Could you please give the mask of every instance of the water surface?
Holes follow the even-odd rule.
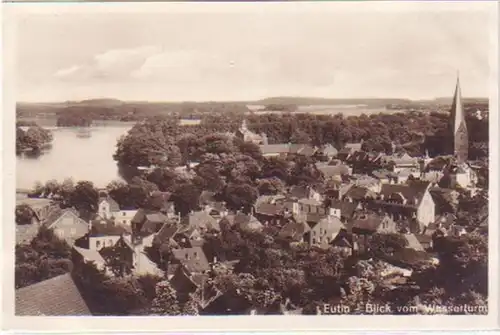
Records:
[[[126,133],[133,125],[127,124],[119,126],[103,126],[91,128],[91,137],[86,138],[77,137],[77,129],[69,128],[61,128],[53,129],[53,135],[54,139],[52,148],[37,158],[17,157],[16,162],[16,188],[31,188],[37,180],[44,183],[48,180],[53,179],[60,181],[72,177],[74,181],[85,180],[91,181],[98,187],[104,187],[111,181],[118,178],[117,166],[112,157],[115,151],[118,138]]]

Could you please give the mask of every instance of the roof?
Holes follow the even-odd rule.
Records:
[[[94,250],[82,248],[73,245],[73,249],[82,256],[85,261],[89,262],[93,262],[97,265],[103,265],[105,264],[105,260],[97,250]]]
[[[316,224],[325,224],[329,226],[330,227],[334,227],[338,231],[342,230],[340,229],[345,229],[345,227],[339,218],[335,217],[327,216],[328,217],[324,217]],[[311,228],[315,226],[314,224]]]
[[[300,204],[312,206],[323,206],[323,203],[314,199],[304,198],[300,199],[297,202]]]
[[[115,236],[131,234],[132,232],[129,226],[122,225],[118,224],[112,221],[100,220],[94,220],[90,222],[91,224],[91,228],[89,236],[91,237],[102,236]]]
[[[131,221],[134,226],[134,231],[139,231],[144,234],[152,234],[157,232],[168,219],[165,215],[159,212],[155,211],[147,211],[143,209],[139,209]]]
[[[205,211],[197,211],[190,213],[181,220],[181,224],[188,226],[205,229],[209,229],[220,230],[220,227],[217,220],[210,215]]]
[[[255,213],[263,215],[273,216],[278,215],[283,211],[284,207],[284,205],[280,204],[274,204],[262,202],[255,206]]]
[[[338,151],[335,147],[330,144],[325,144],[321,149],[322,153],[326,155],[331,155],[333,156],[337,154],[338,152]]]
[[[270,154],[278,154],[289,153],[290,151],[290,145],[288,144],[267,144],[265,145],[261,145],[259,146],[261,151],[263,155]]]
[[[15,314],[21,316],[38,316],[42,315],[49,316],[90,316],[91,313],[75,284],[70,274],[65,274],[16,290],[15,293]]]
[[[171,197],[171,193],[167,192],[154,191],[153,193],[152,191],[150,198],[151,206],[155,208],[164,209],[168,208],[173,207],[173,203],[168,201]]]
[[[289,196],[301,199],[304,198],[308,198],[309,194],[309,187],[307,186],[297,186],[295,185],[291,187],[289,192]]]
[[[249,215],[241,213],[237,213],[234,217],[234,224],[238,226],[241,229],[251,229],[249,230],[261,229],[263,226],[261,222],[252,215]]]
[[[407,205],[418,206],[424,195],[426,191],[429,184],[428,182],[414,182],[416,183],[404,184],[383,184],[381,188],[380,195],[385,199],[390,199],[396,195],[399,195],[399,197],[402,197],[407,200]]]
[[[358,215],[353,219],[352,223],[352,227],[353,229],[357,229],[371,231],[376,231],[386,217],[378,215],[379,214],[369,213],[363,213],[359,215]]]
[[[173,249],[172,251],[173,257],[181,263],[188,272],[193,273],[198,273],[210,270],[210,266],[206,256],[201,247],[192,247],[194,248]]]
[[[53,225],[62,217],[66,215],[70,215],[74,217],[77,221],[86,225],[87,225],[87,222],[80,218],[77,213],[76,210],[68,208],[69,209],[57,209],[51,212],[47,218],[44,222],[45,225],[49,228],[53,228]]]
[[[417,238],[414,234],[405,234],[404,236],[408,243],[408,246],[406,247],[419,251],[423,251],[424,249]]]
[[[364,187],[354,185],[347,190],[347,192],[342,196],[347,198],[351,198],[355,200],[362,200],[368,197],[375,196],[373,192],[368,189]]]
[[[120,211],[120,208],[118,204],[114,199],[109,196],[105,197],[103,197],[99,199],[99,206],[103,201],[107,201],[109,204],[109,208],[111,212],[116,212]]]
[[[361,142],[355,143],[346,143],[344,146],[345,149],[349,149],[353,151],[357,151],[361,150],[361,149],[363,142],[362,140]]]
[[[159,243],[163,243],[171,239],[176,233],[179,229],[179,227],[175,224],[170,223],[172,222],[166,222],[157,233],[155,237],[155,240]]]
[[[330,208],[340,209],[341,213],[341,216],[348,218],[352,217],[356,209],[357,205],[354,203],[334,199],[330,201]]]
[[[302,239],[303,235],[309,231],[310,231],[310,228],[308,224],[304,222],[298,222],[294,220],[291,220],[281,229],[278,236],[282,238],[290,239],[294,241],[298,241]]]
[[[329,165],[317,166],[318,170],[322,173],[324,177],[329,178],[337,176],[345,175],[349,174],[349,167],[343,164],[339,164],[337,165]]]

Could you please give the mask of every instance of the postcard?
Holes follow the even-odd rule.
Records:
[[[273,3],[10,3],[4,5],[2,149],[3,329],[23,331],[258,331],[306,331],[361,329],[490,329],[498,327],[498,129],[498,24],[496,3],[475,1],[451,2],[333,2]]]

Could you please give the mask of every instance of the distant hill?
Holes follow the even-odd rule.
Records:
[[[379,98],[356,98],[344,99],[326,98],[304,97],[272,97],[252,102],[253,104],[262,105],[299,105],[303,106],[308,105],[357,105],[380,106],[384,106],[388,104],[400,104],[411,103],[411,100],[407,99]]]

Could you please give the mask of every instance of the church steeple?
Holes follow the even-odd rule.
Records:
[[[465,115],[461,93],[460,80],[457,73],[457,79],[456,86],[450,113],[450,122],[452,134],[453,142],[453,152],[459,164],[466,162],[468,157],[468,135],[467,128],[465,120]]]

